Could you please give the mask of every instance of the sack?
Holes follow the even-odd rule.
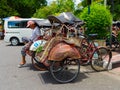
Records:
[[[69,38],[65,40],[63,40],[67,43],[72,44],[76,46],[80,47],[82,39],[83,38],[71,37]]]

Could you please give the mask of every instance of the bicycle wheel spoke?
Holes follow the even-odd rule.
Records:
[[[108,48],[102,47],[100,48],[99,48],[96,50],[95,51],[93,55],[91,63],[91,67],[96,71],[100,71],[107,70],[109,66],[111,60],[111,56],[109,55],[111,55],[109,50],[106,49]]]
[[[71,60],[67,61],[69,60],[64,60],[63,62],[58,65],[60,66],[57,65],[56,67],[56,63],[59,63],[57,61],[53,61],[52,65],[50,67],[50,71],[52,75],[55,80],[61,83],[67,83],[73,81],[78,75],[80,68],[79,60]],[[61,67],[59,69],[55,69],[58,67]]]

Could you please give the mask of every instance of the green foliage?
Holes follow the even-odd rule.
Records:
[[[33,17],[42,18],[47,18],[48,15],[58,15],[59,13],[66,12],[74,12],[74,4],[73,0],[57,0],[53,2],[48,6],[44,6],[46,7],[39,8],[33,16]]]
[[[26,18],[33,16],[33,14],[37,11],[35,10],[43,6],[46,6],[47,4],[46,0],[0,0],[0,17],[3,18],[5,17],[19,15],[21,17],[28,17]]]
[[[104,0],[83,0],[82,3],[81,3],[83,7],[87,7],[85,6],[91,5],[89,4],[95,2],[98,3],[103,3]]]
[[[105,37],[106,37],[106,36],[108,32],[108,30],[106,28],[110,26],[112,22],[112,17],[109,11],[109,10],[106,9],[105,6],[104,6],[100,4],[93,3],[90,7],[90,14],[88,14],[88,7],[84,8],[84,9],[80,16],[79,17],[86,22],[86,25],[87,29],[85,33],[88,34],[97,33],[98,34],[98,38],[101,39]]]
[[[44,46],[39,46],[36,51],[38,53],[42,51],[43,47]]]
[[[120,4],[117,4],[114,8],[113,14],[114,16],[114,20],[120,20]]]
[[[51,15],[56,13],[57,11],[56,7],[57,9],[57,4],[55,2],[51,4],[51,5],[43,7],[37,10],[35,14],[34,13],[33,17],[40,18],[47,18],[48,15]]]
[[[73,12],[74,10],[74,4],[73,0],[57,0],[57,5],[58,7],[57,8],[58,12]]]
[[[107,0],[107,4],[110,8],[110,10],[113,16],[113,20],[120,20],[120,0]]]
[[[16,10],[12,8],[7,4],[7,0],[0,0],[0,18],[3,18],[9,16],[15,15],[19,15],[19,14]]]
[[[12,7],[13,8],[18,11],[21,17],[30,17],[37,11],[35,10],[43,6],[47,5],[47,4],[46,0],[8,0],[8,5]],[[10,3],[13,2],[15,3]]]
[[[111,14],[112,12],[113,20],[115,21],[116,20],[120,20],[120,14],[119,16],[120,12],[120,0],[106,0],[107,8],[108,7],[109,7]],[[83,0],[81,4],[82,4],[83,8],[84,7],[88,6],[87,1],[88,0]],[[92,0],[92,2],[97,2],[103,4],[104,4],[104,2],[105,0]]]

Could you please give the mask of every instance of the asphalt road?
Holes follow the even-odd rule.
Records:
[[[47,71],[38,71],[32,67],[29,55],[27,58],[27,62],[26,66],[22,68],[18,68],[17,66],[19,63],[21,58],[20,55],[20,51],[22,47],[22,45],[16,46],[11,46],[7,43],[6,43],[2,40],[0,40],[0,90],[120,90],[120,80],[119,76],[114,75],[107,72],[99,72],[99,73],[92,70],[85,69],[87,68],[85,67],[81,67],[81,72],[78,77],[75,81],[70,83],[64,84],[57,83],[52,77],[50,73]]]

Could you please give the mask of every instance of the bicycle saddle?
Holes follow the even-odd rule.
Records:
[[[98,35],[99,34],[94,33],[96,34],[89,34],[88,37],[92,39],[96,39]]]

